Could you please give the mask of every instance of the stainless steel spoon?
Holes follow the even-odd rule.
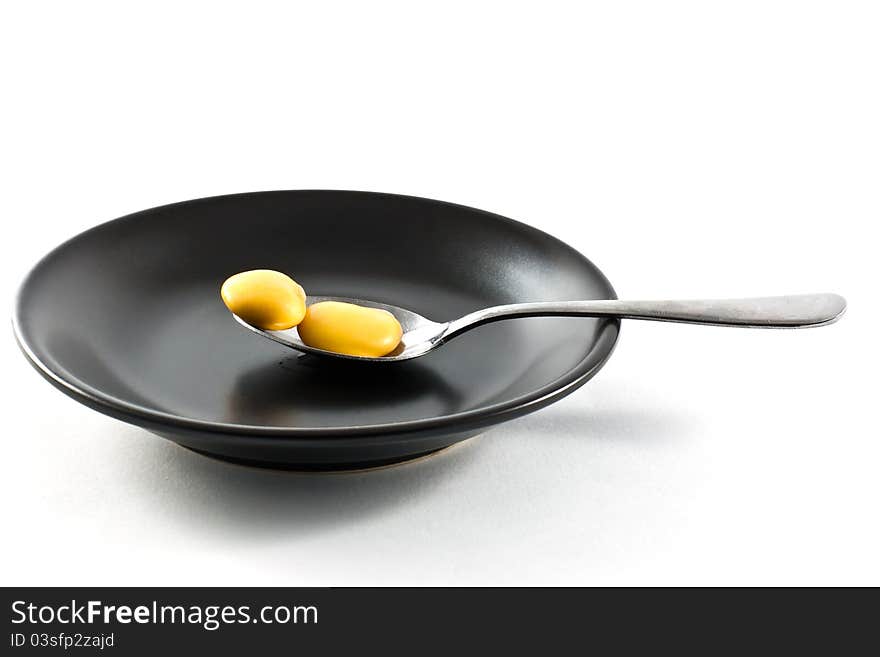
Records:
[[[633,301],[598,300],[539,302],[502,305],[481,309],[449,322],[435,322],[404,308],[367,300],[326,296],[307,296],[308,305],[324,301],[341,301],[389,311],[398,319],[404,329],[400,346],[384,357],[358,357],[314,348],[302,342],[295,328],[281,331],[262,330],[233,315],[240,324],[261,336],[302,352],[351,360],[382,362],[397,362],[419,357],[439,347],[452,338],[480,325],[505,319],[544,316],[610,317],[724,326],[762,328],[803,328],[827,325],[837,320],[845,312],[846,302],[840,295],[827,293],[738,299]]]

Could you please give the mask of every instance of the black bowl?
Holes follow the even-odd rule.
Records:
[[[351,296],[407,307],[433,320],[448,320],[485,306],[516,302],[616,297],[604,274],[577,251],[541,231],[500,216],[464,206],[409,196],[345,191],[277,191],[213,197],[154,208],[105,223],[70,240],[46,256],[27,276],[16,303],[14,326],[19,343],[31,363],[56,387],[91,408],[142,427],[194,450],[224,459],[274,467],[323,470],[377,466],[418,457],[478,434],[490,426],[539,409],[574,391],[596,373],[611,353],[618,335],[619,321],[613,319],[535,318],[499,322],[480,327],[413,361],[390,364],[346,362],[301,355],[253,334],[235,322],[220,300],[219,289],[225,277],[242,270],[267,267],[289,273],[311,294]]]

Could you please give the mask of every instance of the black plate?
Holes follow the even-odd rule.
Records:
[[[433,320],[448,320],[485,306],[515,302],[616,297],[610,283],[594,265],[569,246],[534,228],[481,210],[417,197],[346,191],[278,191],[214,197],[158,207],[105,223],[68,241],[45,257],[25,279],[16,306],[14,322],[18,341],[32,364],[62,391],[94,409],[149,430],[205,454],[253,464],[304,469],[340,469],[388,464],[426,454],[482,432],[485,428],[546,406],[584,384],[609,357],[618,336],[619,321],[576,318],[534,318],[500,322],[479,327],[420,359],[394,364],[350,363],[303,356],[250,333],[234,321],[219,298],[219,286],[231,273],[254,268],[271,268],[289,273],[311,294],[359,297],[407,307]]]

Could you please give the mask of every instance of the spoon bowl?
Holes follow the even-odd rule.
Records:
[[[236,321],[249,330],[263,337],[304,353],[349,360],[375,362],[392,362],[409,360],[428,353],[441,340],[450,323],[434,322],[410,310],[393,305],[368,300],[331,296],[318,296],[308,295],[307,305],[328,301],[344,302],[387,311],[394,315],[403,328],[403,335],[400,344],[390,353],[379,358],[350,355],[309,346],[302,341],[295,327],[287,330],[269,330],[261,329],[250,324],[237,315],[232,314]]]

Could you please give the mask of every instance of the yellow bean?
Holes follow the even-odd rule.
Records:
[[[379,357],[389,354],[398,346],[402,337],[402,328],[395,316],[384,310],[365,307],[353,304],[333,301],[327,301],[314,304],[308,307],[304,318],[297,328],[298,333],[305,344],[317,348],[354,356]]]
[[[250,270],[233,275],[224,282],[221,288],[221,297],[229,310],[251,325],[266,330],[282,330],[291,328],[301,322],[306,313],[306,296],[303,288],[287,275],[273,270]]]

